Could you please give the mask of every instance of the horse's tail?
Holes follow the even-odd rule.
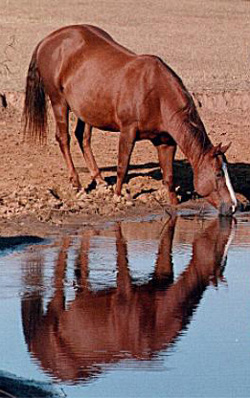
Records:
[[[24,139],[30,138],[35,141],[39,141],[41,143],[45,143],[47,138],[47,98],[42,78],[38,69],[36,55],[37,57],[37,51],[35,50],[31,59],[29,66],[26,82],[26,86],[24,106],[23,113],[23,127]]]

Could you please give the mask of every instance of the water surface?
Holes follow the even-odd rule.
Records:
[[[169,221],[165,219],[115,223],[106,228],[93,228],[83,232],[78,231],[43,242],[29,240],[25,243],[37,245],[0,251],[0,377],[9,374],[20,378],[24,386],[28,379],[35,385],[44,387],[46,394],[64,394],[71,397],[250,397],[250,322],[249,318],[250,306],[249,268],[250,251],[249,218],[238,218],[237,222],[225,219],[203,219],[178,217]]]

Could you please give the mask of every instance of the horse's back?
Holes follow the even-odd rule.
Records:
[[[113,54],[111,55],[118,57],[123,55],[124,57],[134,55],[131,51],[122,46],[118,43],[105,31],[98,27],[90,25],[74,25],[70,26],[64,27],[53,32],[42,40],[39,44],[36,50],[37,52],[37,58],[41,63],[44,59],[48,64],[48,59],[57,60],[57,55],[63,57],[65,62],[66,62],[69,57],[74,56],[82,56],[87,53],[95,54],[99,53],[99,58],[103,58],[103,52]]]
[[[89,25],[73,25],[65,27],[53,32],[42,40],[36,48],[36,58],[39,71],[48,93],[54,92],[68,82],[68,80],[76,78],[86,67],[94,73],[98,70],[101,70],[109,65],[111,69],[119,68],[129,59],[135,55],[132,52],[115,42],[111,36],[100,28]]]
[[[39,70],[52,103],[66,101],[68,105],[75,115],[91,125],[100,129],[105,129],[119,131],[123,125],[134,120],[139,120],[138,126],[140,130],[148,131],[152,129],[157,131],[161,129],[160,103],[165,101],[166,94],[169,98],[167,102],[173,102],[175,108],[179,108],[180,96],[178,86],[179,82],[167,66],[157,57],[150,55],[137,55],[115,42],[109,34],[97,27],[89,25],[72,25],[58,30],[52,33],[43,40],[38,47],[37,58]]]

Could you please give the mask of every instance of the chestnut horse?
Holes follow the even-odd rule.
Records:
[[[114,41],[111,36],[99,28],[88,25],[74,25],[59,29],[42,40],[35,49],[28,70],[24,111],[24,132],[43,141],[46,137],[47,112],[46,107],[46,95],[50,98],[56,122],[56,137],[66,162],[73,188],[80,189],[81,185],[70,154],[70,143],[68,115],[70,110],[78,117],[75,133],[92,178],[98,183],[104,182],[90,147],[92,127],[104,130],[120,132],[118,158],[116,194],[120,195],[123,182],[126,175],[132,151],[136,140],[149,139],[157,149],[167,197],[171,204],[177,204],[173,180],[173,163],[177,144],[191,163],[194,175],[194,186],[198,194],[204,197],[224,215],[232,215],[236,210],[237,202],[227,170],[224,154],[229,146],[213,146],[207,135],[192,98],[176,73],[158,57],[150,55],[137,55]]]

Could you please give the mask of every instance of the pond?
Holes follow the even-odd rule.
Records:
[[[171,219],[156,217],[150,219],[112,223],[99,228],[94,226],[86,230],[81,230],[43,240],[33,237],[0,238],[0,389],[9,393],[1,396],[32,397],[39,396],[104,397],[250,397],[250,232],[250,218],[246,215],[235,219],[186,217],[180,216]]]

